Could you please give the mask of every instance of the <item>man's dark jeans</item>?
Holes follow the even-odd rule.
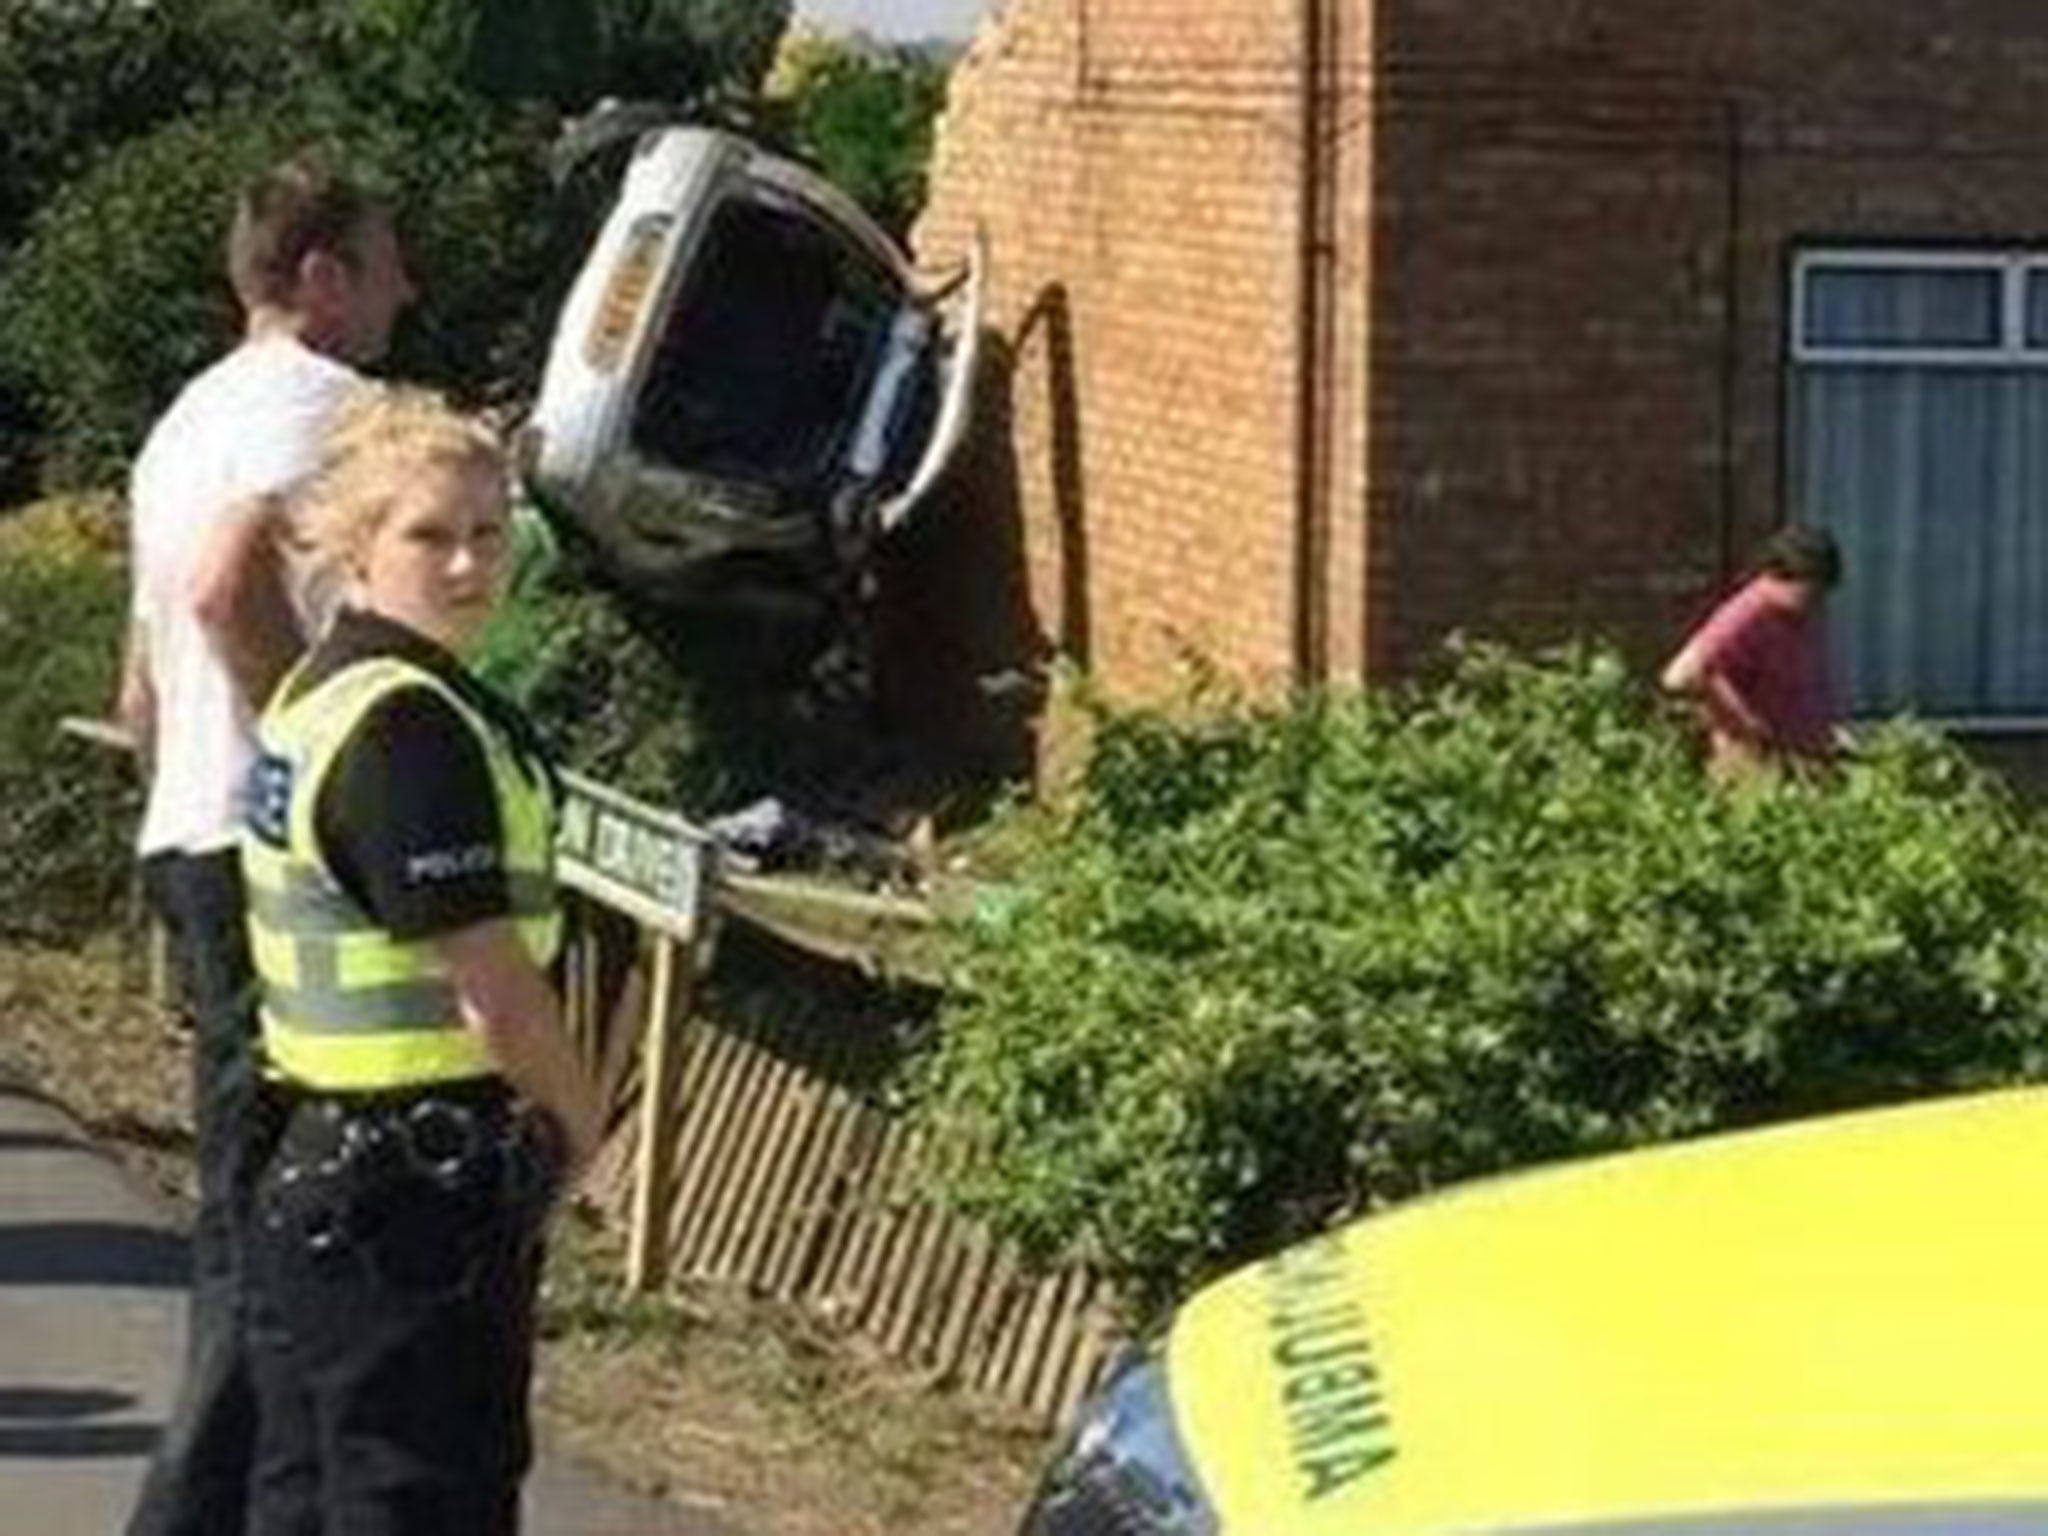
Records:
[[[141,864],[145,895],[168,931],[172,959],[194,1027],[193,1096],[199,1199],[192,1240],[194,1267],[184,1378],[127,1529],[129,1536],[238,1536],[243,1530],[256,1424],[255,1398],[242,1325],[242,1247],[253,1167],[257,1093],[255,988],[245,921],[245,899],[237,854],[231,849],[209,854],[154,854]]]

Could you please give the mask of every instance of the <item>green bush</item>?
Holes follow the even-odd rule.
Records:
[[[284,29],[271,6],[252,0],[158,0],[152,4],[11,4],[0,7],[0,121],[7,123],[7,153],[0,157],[0,248],[14,242],[35,210],[109,147],[191,113],[210,109],[251,88],[273,89],[290,53]]]
[[[657,804],[705,817],[772,792],[807,799],[849,765],[859,724],[819,700],[807,631],[730,612],[688,612],[651,607],[613,589],[573,550],[559,550],[536,512],[520,516],[520,556],[509,594],[480,643],[474,661],[482,676],[526,707],[562,764]]]
[[[237,317],[219,268],[232,194],[247,175],[288,149],[315,142],[395,190],[426,298],[399,332],[391,370],[481,401],[530,399],[559,298],[584,254],[586,230],[564,218],[544,171],[560,112],[582,110],[604,96],[660,96],[683,110],[730,111],[753,97],[788,18],[789,0],[516,0],[309,0],[283,8],[256,0],[156,0],[154,4],[0,7],[0,105],[9,124],[8,154],[0,157],[0,492],[13,501],[32,477],[51,487],[102,484],[119,475],[148,422],[186,375],[233,340]]]
[[[42,458],[52,484],[102,485],[119,477],[149,424],[188,377],[234,343],[240,320],[222,269],[225,234],[237,189],[266,165],[303,143],[328,145],[335,158],[394,191],[410,259],[420,271],[425,296],[400,327],[390,369],[469,397],[524,394],[536,376],[546,317],[540,312],[547,233],[539,126],[478,111],[417,131],[328,102],[308,101],[192,118],[121,146],[47,205],[0,281],[0,347],[40,413],[47,435]]]
[[[948,69],[944,63],[914,49],[872,49],[816,33],[800,33],[788,39],[768,86],[771,110],[766,125],[789,150],[808,159],[894,233],[905,237],[922,206],[935,123],[947,97]]]
[[[230,345],[238,322],[222,271],[225,227],[235,189],[270,158],[275,142],[262,118],[239,116],[184,121],[116,151],[44,209],[29,239],[9,263],[0,290],[0,347],[13,371],[28,381],[47,428],[44,461],[53,483],[72,486],[104,484],[116,479],[152,420],[186,378]]]
[[[976,1154],[949,1180],[953,1195],[1040,1254],[1089,1256],[1154,1304],[1203,1272],[1302,1234],[1341,1215],[1473,1174],[1787,1116],[2037,1076],[2048,1055],[2048,923],[2042,839],[1999,791],[1928,733],[1882,731],[1838,775],[1720,789],[1706,781],[1679,727],[1650,708],[1613,657],[1579,652],[1529,659],[1472,648],[1436,689],[1176,720],[1154,713],[1106,713],[1075,807],[1021,864],[1005,900],[964,933],[958,989],[915,1083],[921,1118]]]
[[[139,799],[132,767],[105,750],[57,735],[65,715],[101,716],[113,698],[126,613],[125,579],[117,557],[118,535],[110,509],[101,504],[55,504],[32,508],[0,523],[0,933],[48,940],[76,936],[102,925],[117,906],[131,864],[130,843]]]
[[[61,189],[119,145],[188,115],[207,113],[254,87],[272,95],[290,49],[270,8],[249,0],[161,0],[151,5],[0,5],[0,120],[7,124],[5,155],[0,155],[0,269],[4,267],[36,216]],[[20,359],[0,353],[0,507],[32,496],[46,427],[35,405],[35,380],[24,377]]]

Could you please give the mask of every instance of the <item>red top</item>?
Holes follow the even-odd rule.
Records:
[[[1723,676],[1771,732],[1770,749],[1819,758],[1832,752],[1833,711],[1824,644],[1824,627],[1816,610],[1799,611],[1787,602],[1790,582],[1768,575],[1755,578],[1717,608],[1692,641],[1704,670]],[[1717,736],[1741,738],[1742,733],[1708,693],[1707,713]]]

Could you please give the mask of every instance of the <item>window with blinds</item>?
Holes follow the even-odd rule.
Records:
[[[1832,637],[1845,701],[1857,716],[1906,712],[1947,720],[2013,721],[2048,717],[2048,251],[1821,250],[1803,251],[1794,264],[1788,406],[1794,519],[1831,529],[1844,551],[1844,580],[1831,605]]]

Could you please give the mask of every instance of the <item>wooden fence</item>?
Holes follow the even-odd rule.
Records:
[[[1117,1341],[1115,1297],[1084,1267],[1035,1271],[978,1225],[941,1209],[925,1184],[943,1150],[925,1146],[877,1101],[888,1052],[860,1022],[828,1005],[766,1020],[711,1016],[697,1002],[719,932],[742,927],[774,935],[843,998],[863,967],[915,974],[924,967],[933,914],[928,904],[833,891],[804,881],[720,874],[697,828],[600,785],[573,778],[559,862],[571,909],[564,992],[568,1019],[615,1109],[614,1130],[589,1186],[628,1233],[627,1285],[645,1291],[674,1280],[731,1286],[801,1308],[942,1385],[1020,1411],[1047,1427],[1069,1421]],[[103,722],[67,721],[67,734],[113,748],[126,742]]]
[[[651,1289],[670,1279],[743,1288],[755,1296],[795,1305],[938,1383],[1014,1409],[1047,1426],[1067,1422],[1097,1376],[1117,1337],[1115,1298],[1087,1269],[1032,1270],[1013,1249],[928,1198],[927,1181],[941,1150],[922,1145],[906,1125],[877,1105],[878,1059],[889,1053],[868,1022],[828,1004],[772,1019],[736,1018],[698,1008],[698,966],[676,945],[639,933],[636,960],[621,968],[618,928],[585,905],[573,923],[568,992],[572,1025],[618,1096],[622,1117],[595,1184],[602,1198],[629,1222],[628,1284]],[[712,879],[708,921],[730,930],[762,895],[757,883],[742,899]],[[817,948],[843,967],[844,927],[827,918]],[[775,942],[802,944],[785,903]]]

